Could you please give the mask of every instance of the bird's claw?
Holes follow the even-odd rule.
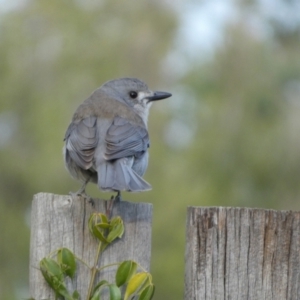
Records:
[[[84,190],[83,192],[79,190],[80,191],[74,192],[69,192],[69,196],[70,195],[73,197],[81,197],[87,201],[93,206],[94,206],[94,202],[93,198],[86,194]]]
[[[110,219],[115,203],[117,203],[121,201],[121,195],[120,191],[118,191],[116,196],[111,196],[110,200],[106,201],[105,206],[106,214],[108,218],[109,219]]]

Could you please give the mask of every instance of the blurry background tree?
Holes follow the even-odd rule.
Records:
[[[154,206],[152,271],[157,288],[155,299],[182,299],[184,279],[184,241],[186,206],[193,205],[261,207],[279,209],[300,209],[300,8],[299,1],[246,1],[223,0],[176,3],[169,1],[127,2],[79,0],[75,1],[54,1],[21,0],[13,2],[2,0],[0,4],[0,136],[0,252],[0,298],[4,300],[28,298],[28,263],[30,206],[33,194],[41,191],[62,194],[77,190],[80,185],[71,179],[64,169],[61,152],[65,130],[77,105],[102,83],[112,78],[131,76],[143,79],[153,88],[172,92],[174,96],[154,106],[149,122],[151,139],[150,162],[146,178],[153,186],[153,191],[141,194],[123,194],[126,200],[152,202]],[[89,186],[88,191],[93,197],[110,198],[109,194],[100,193],[95,186]]]

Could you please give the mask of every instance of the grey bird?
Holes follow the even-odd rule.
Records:
[[[64,138],[65,144],[63,149],[65,165],[72,177],[84,183],[77,194],[85,195],[85,189],[88,182],[96,183],[102,191],[116,191],[120,197],[120,191],[138,192],[150,190],[152,186],[142,178],[148,166],[148,149],[150,144],[147,126],[148,115],[152,102],[170,97],[170,93],[150,90],[144,82],[135,78],[122,78],[109,81],[93,92],[76,110]]]

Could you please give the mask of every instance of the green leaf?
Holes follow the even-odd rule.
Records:
[[[90,299],[91,300],[100,300],[100,294],[101,290],[100,289],[96,291],[95,290],[95,294],[94,292]]]
[[[110,294],[110,300],[121,300],[121,292],[119,288],[114,284],[110,284],[109,286]]]
[[[133,261],[129,260],[127,261],[123,261],[118,268],[116,273],[116,277],[115,282],[116,280],[116,285],[119,287],[128,282],[133,275],[136,271],[137,267],[137,263]]]
[[[121,217],[117,216],[113,218],[110,222],[110,224],[111,228],[112,228],[121,223],[123,223],[123,221]]]
[[[115,226],[109,233],[107,237],[107,241],[110,243],[116,239],[117,238],[121,238],[124,232],[124,226],[123,224],[119,224]]]
[[[72,295],[73,299],[75,300],[79,300],[80,299],[80,295],[78,291],[76,290],[75,290]]]
[[[93,233],[93,227],[99,223],[104,223],[109,225],[108,220],[107,222],[107,218],[104,214],[98,213],[92,213],[89,218],[88,222],[88,226],[91,233]]]
[[[102,229],[109,229],[110,225],[106,223],[98,223],[94,226],[96,226]]]
[[[124,300],[130,299],[129,298],[129,297],[135,294],[142,288],[144,284],[149,278],[149,273],[145,272],[135,274],[129,281],[125,292]]]
[[[97,284],[93,291],[92,298],[91,296],[90,300],[100,300],[100,295],[103,288],[109,288],[110,298],[108,299],[113,300],[121,300],[121,292],[119,288],[114,284],[109,284],[105,279]]]
[[[100,228],[99,228],[95,225],[93,228],[93,232],[92,232],[95,237],[102,242],[106,244],[108,243],[108,241],[104,235],[104,230]]]
[[[76,270],[76,263],[74,254],[68,249],[66,248],[62,248],[58,250],[57,257],[58,262],[61,266],[64,273],[71,278],[73,278],[75,274]]]
[[[70,295],[65,286],[59,286],[61,287],[57,290],[57,294],[64,297],[65,299],[66,300],[74,300],[74,298]]]
[[[153,284],[148,285],[144,290],[143,290],[138,299],[139,300],[151,300],[154,294],[155,288]]]
[[[91,233],[93,234],[93,227],[95,223],[95,213],[94,213],[90,215],[88,222],[88,227]]]
[[[102,223],[110,224],[109,223],[107,216],[104,214],[101,213],[99,214],[102,221]]]
[[[67,300],[74,300],[70,295],[68,292],[66,287],[64,281],[63,271],[60,265],[54,260],[50,258],[43,258],[40,262],[40,269],[42,273],[43,276],[51,288],[55,291],[56,295],[60,295],[65,297],[66,299]]]
[[[100,296],[101,288],[109,284],[109,282],[105,280],[103,280],[99,282],[94,288],[92,294],[91,300],[96,300],[100,299]]]
[[[107,237],[107,241],[110,243],[118,237],[121,238],[124,232],[124,226],[123,222],[121,222],[116,224],[110,230],[110,231]]]
[[[108,243],[108,242],[105,236],[105,229],[108,229],[110,225],[109,224],[105,215],[100,213],[92,213],[90,217],[88,222],[88,226],[90,231],[93,235],[95,237],[102,242],[106,244]]]
[[[49,285],[54,289],[62,282],[63,284],[63,272],[60,265],[54,260],[50,258],[43,258],[40,262],[40,269],[42,273],[42,274]]]

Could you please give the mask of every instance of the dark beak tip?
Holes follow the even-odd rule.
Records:
[[[172,95],[171,93],[165,92],[156,91],[153,96],[149,97],[149,101],[153,101],[165,99],[171,97]]]
[[[168,98],[172,96],[172,94],[171,93],[165,92],[164,93],[167,99]]]

